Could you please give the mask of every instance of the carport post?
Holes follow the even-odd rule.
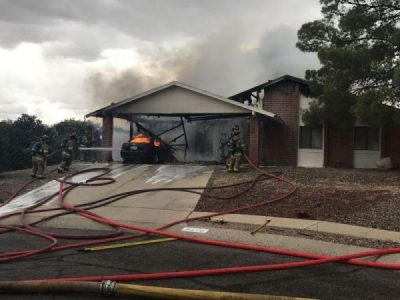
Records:
[[[113,143],[113,116],[110,114],[108,114],[103,117],[102,139],[102,147],[111,147],[112,149]],[[104,161],[108,161],[106,162],[112,161],[112,151],[104,151],[102,156]]]
[[[249,157],[252,162],[258,166],[259,164],[259,156],[260,128],[260,122],[256,114],[255,115],[254,112],[250,118],[250,127],[249,132],[250,130],[249,145]]]
[[[133,117],[131,114],[129,121],[130,128],[129,129],[129,140],[132,139],[133,135]]]

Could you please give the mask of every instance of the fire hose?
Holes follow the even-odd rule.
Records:
[[[186,188],[169,188],[147,189],[139,190],[118,194],[88,203],[81,205],[77,205],[78,207],[86,205],[94,205],[86,209],[88,210],[96,208],[119,200],[125,197],[141,193],[157,191],[181,191],[200,194],[207,197],[212,197],[209,195],[194,191],[197,189],[204,189],[204,187],[190,187]],[[38,224],[43,221],[48,220],[55,217],[73,213],[73,211],[65,212],[44,218],[31,224],[26,224],[25,216],[32,213],[53,211],[56,210],[64,210],[63,208],[51,209],[31,210],[34,208],[42,204],[57,195],[57,193],[46,198],[42,201],[34,206],[22,211],[22,213],[12,213],[0,219],[8,218],[17,215],[21,215],[21,222],[26,226]],[[140,235],[134,235],[111,238],[97,241],[92,241],[75,244],[53,247],[51,251],[62,250],[108,242],[130,239]],[[253,187],[256,182],[270,178],[261,179],[257,177],[255,180],[211,188],[207,188],[209,189],[226,188],[251,183],[249,187],[234,196],[228,197],[219,197],[211,196],[220,199],[228,199],[242,195]],[[79,183],[67,182],[73,185],[73,187],[65,188],[66,189],[60,188],[58,195],[61,190],[65,192],[63,196],[64,197],[71,191],[74,186],[88,185],[84,183]],[[87,170],[81,171],[70,176],[70,177],[81,174],[85,172],[93,172],[93,170],[104,170],[102,169],[91,169]],[[226,213],[231,213],[241,209],[237,209],[231,210],[224,212],[212,214],[212,216],[218,215]],[[178,221],[161,227],[160,229],[165,229],[182,221]],[[67,236],[70,238],[91,238],[91,236]],[[105,170],[108,174],[110,170]],[[90,181],[94,181],[93,177]],[[145,235],[143,233],[139,236]]]
[[[400,252],[400,248],[396,248],[380,249],[332,257],[328,257],[307,253],[237,243],[217,241],[168,232],[164,230],[177,224],[245,210],[281,200],[286,198],[295,192],[296,186],[291,182],[285,179],[263,171],[258,168],[246,157],[249,163],[253,168],[262,173],[269,178],[273,178],[289,184],[290,190],[285,194],[273,197],[269,200],[246,206],[212,214],[205,216],[185,219],[176,221],[156,229],[145,228],[138,226],[121,223],[98,215],[89,211],[91,203],[87,208],[82,208],[83,206],[74,206],[65,202],[65,195],[72,189],[64,188],[64,184],[68,183],[73,186],[77,184],[68,181],[68,176],[60,181],[59,199],[61,208],[69,212],[76,213],[83,217],[100,223],[109,225],[115,228],[130,230],[141,233],[128,236],[130,238],[140,236],[149,233],[204,244],[263,252],[306,258],[308,260],[287,263],[224,268],[201,270],[193,270],[147,274],[117,275],[112,275],[51,279],[42,279],[38,281],[50,281],[54,282],[63,281],[97,281],[108,280],[127,281],[198,276],[204,276],[251,272],[288,269],[310,266],[326,263],[339,262],[344,262],[353,265],[397,270],[400,269],[400,264],[393,264],[359,260],[357,259],[370,256],[391,254]],[[52,235],[28,225],[24,221],[24,232],[34,234],[51,240],[52,244],[45,248],[39,250],[29,251],[23,251],[11,253],[4,253],[0,254],[0,263],[13,259],[24,257],[42,252],[52,251],[65,249],[71,247],[80,247],[87,242],[63,246],[56,246]],[[107,203],[107,201],[117,201],[127,195],[132,195],[139,192],[135,191],[130,193],[122,193],[99,201],[93,205]],[[87,243],[96,244],[110,241],[121,240],[128,237],[122,236],[93,241]],[[96,176],[98,177],[78,185],[96,185],[95,180],[102,180],[102,176]],[[201,188],[184,188],[179,191],[200,193],[193,190]],[[23,219],[26,214],[35,212],[28,209],[21,215]],[[142,190],[142,192],[154,191],[154,189]],[[178,190],[172,188],[166,190]]]

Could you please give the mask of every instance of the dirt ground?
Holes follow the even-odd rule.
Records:
[[[279,217],[297,218],[301,213],[308,218],[390,230],[400,230],[400,171],[359,170],[351,169],[316,168],[271,167],[263,168],[266,172],[275,172],[296,183],[298,188],[293,196],[265,207],[243,211],[244,214],[269,215]],[[288,190],[288,185],[274,180],[265,180],[256,184],[251,190],[239,197],[226,200],[215,199],[202,196],[195,211],[207,211],[211,212],[224,210],[262,201],[283,193]],[[255,179],[258,173],[244,166],[241,173],[227,173],[223,166],[217,166],[207,186],[214,187],[218,185],[225,185]],[[235,194],[249,186],[244,186],[214,190],[205,190],[209,194],[225,197]]]

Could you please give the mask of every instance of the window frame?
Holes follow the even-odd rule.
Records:
[[[298,149],[309,150],[323,150],[324,144],[324,127],[322,126],[299,126],[299,134]],[[315,142],[315,135],[313,134],[316,130],[320,130],[320,137],[321,141],[320,146],[316,147],[313,147],[313,146]],[[303,146],[302,137],[302,133],[303,129],[308,131],[307,137],[308,141],[306,142],[306,146]]]
[[[381,131],[379,127],[363,126],[354,126],[353,146],[353,150],[356,151],[380,151],[381,145]],[[358,147],[356,147],[356,135],[359,128],[360,131],[360,129],[364,131],[364,137],[365,141],[363,141],[363,145],[364,144],[362,148]],[[377,132],[377,148],[375,148],[371,147],[371,145],[370,141],[372,140],[371,137],[372,130],[376,130]]]

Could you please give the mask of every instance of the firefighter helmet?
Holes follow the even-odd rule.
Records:
[[[47,140],[50,138],[45,134],[40,138],[43,140]]]

